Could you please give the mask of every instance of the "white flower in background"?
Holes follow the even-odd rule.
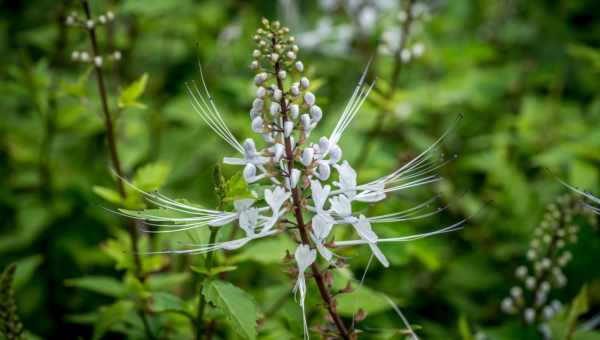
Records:
[[[311,91],[309,78],[303,73],[304,66],[298,59],[298,47],[286,28],[280,27],[278,22],[266,23],[254,37],[258,45],[251,66],[256,73],[256,97],[251,108],[250,125],[259,136],[258,141],[248,138],[241,144],[228,128],[208,91],[201,72],[202,90],[193,84],[188,86],[193,107],[205,123],[237,152],[236,157],[224,157],[224,163],[243,167],[243,177],[248,183],[262,189],[262,198],[237,200],[232,211],[220,211],[201,208],[174,200],[157,193],[142,192],[148,201],[165,210],[177,214],[159,214],[151,210],[139,212],[123,210],[123,214],[146,221],[152,232],[174,232],[205,227],[218,227],[235,222],[246,233],[243,238],[210,244],[189,244],[186,249],[178,249],[164,252],[199,254],[222,249],[227,250],[236,249],[254,240],[285,232],[300,232],[301,240],[295,253],[299,276],[294,290],[300,294],[300,305],[304,312],[304,301],[307,293],[304,271],[315,262],[318,255],[335,266],[335,248],[366,245],[385,268],[390,264],[379,246],[383,243],[405,242],[456,230],[462,227],[464,220],[445,228],[422,234],[381,239],[375,230],[378,224],[413,220],[433,215],[442,209],[430,207],[436,198],[402,211],[378,216],[367,216],[352,210],[355,202],[380,202],[390,193],[440,181],[435,171],[446,163],[433,162],[433,151],[450,130],[414,159],[387,175],[366,183],[361,183],[356,172],[346,159],[339,143],[375,84],[365,85],[366,68],[330,136],[315,137],[313,131],[325,114],[317,104],[317,98]],[[349,240],[331,240],[332,229],[337,227],[354,230],[358,238]],[[309,334],[304,315],[305,335]],[[278,76],[282,71],[287,72],[285,77]]]
[[[326,13],[317,22],[314,29],[299,34],[298,43],[305,48],[313,48],[328,47],[321,52],[334,55],[345,54],[352,48],[353,40],[369,38],[381,31],[381,43],[378,48],[383,54],[398,55],[404,63],[422,57],[426,50],[421,38],[423,30],[423,23],[429,20],[431,16],[429,5],[421,1],[411,1],[409,9],[406,1],[388,0],[319,0],[320,8]],[[292,0],[280,0],[280,6],[288,10],[281,12],[297,19],[298,5],[289,4]],[[350,22],[342,23],[333,19],[339,17],[340,9],[345,13]],[[403,37],[403,32],[409,33],[407,37]]]

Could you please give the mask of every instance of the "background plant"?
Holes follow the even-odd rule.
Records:
[[[598,25],[594,1],[480,1],[429,2],[433,12],[422,33],[427,52],[403,70],[389,105],[395,109],[376,140],[360,180],[375,178],[428,146],[460,112],[466,118],[443,146],[448,155],[459,153],[459,158],[441,171],[453,180],[435,188],[444,201],[453,203],[447,214],[402,226],[402,232],[417,232],[433,225],[445,225],[478,211],[485,201],[492,200],[494,208],[474,219],[470,227],[449,238],[424,240],[402,247],[382,247],[392,264],[390,271],[370,270],[363,283],[372,289],[356,291],[340,301],[338,308],[347,319],[354,314],[353,298],[359,296],[369,317],[360,326],[384,329],[379,337],[392,337],[399,317],[373,290],[384,292],[396,300],[411,323],[419,324],[426,339],[468,338],[479,331],[491,339],[534,337],[519,321],[503,316],[499,306],[512,284],[513,270],[518,266],[545,205],[565,189],[543,170],[545,166],[572,185],[598,193],[599,105],[598,93]],[[105,313],[92,312],[147,290],[123,280],[125,270],[115,268],[115,260],[104,251],[120,243],[123,220],[102,210],[107,204],[90,189],[94,186],[115,188],[109,174],[100,104],[93,81],[83,81],[86,66],[72,64],[70,52],[88,47],[85,35],[64,25],[67,14],[80,8],[80,2],[38,1],[34,2],[4,2],[0,11],[2,116],[0,127],[0,209],[3,215],[0,230],[0,266],[17,262],[14,285],[20,318],[27,329],[48,339],[71,333],[91,338],[94,328],[143,337],[143,327],[130,303],[121,303]],[[197,59],[201,59],[213,96],[230,115],[232,132],[241,139],[252,134],[247,123],[247,104],[255,93],[250,85],[247,52],[254,43],[250,38],[260,17],[277,18],[284,9],[265,2],[215,1],[133,1],[93,2],[93,13],[115,13],[114,29],[99,36],[102,46],[122,52],[122,61],[109,72],[108,90],[113,98],[147,72],[147,87],[139,99],[147,108],[128,107],[119,117],[120,152],[128,179],[149,162],[159,160],[171,166],[166,192],[177,197],[187,197],[208,207],[217,206],[210,179],[213,166],[228,148],[206,133],[190,109],[183,82],[197,76]],[[278,299],[289,292],[289,279],[278,264],[281,259],[250,251],[230,259],[216,257],[220,267],[244,263],[226,277],[255,298],[260,321],[259,336],[267,338],[289,337],[301,333],[296,304]],[[339,112],[359,73],[376,48],[380,31],[374,30],[369,40],[371,48],[351,44],[346,54],[323,57],[323,51],[306,51],[305,64],[324,112]],[[583,283],[587,283],[588,310],[578,319],[591,321],[598,312],[598,277],[592,252],[598,248],[597,232],[583,227],[566,274],[570,284],[556,293],[568,310]],[[166,257],[148,279],[153,295],[190,298],[195,295],[189,264],[202,267],[202,258]],[[190,337],[194,329],[185,313],[196,309],[193,301],[188,309],[153,305],[152,322],[166,330],[165,335]],[[349,159],[355,159],[379,110],[378,103],[368,101],[342,146]],[[374,94],[386,93],[393,62],[391,57],[378,56],[371,68],[378,79]],[[299,30],[311,30],[324,13],[314,1],[300,3]],[[366,248],[353,258],[351,277],[360,278],[369,257]],[[70,285],[64,280],[84,277],[101,278],[104,289]],[[398,197],[380,209],[389,211],[411,204],[405,197]],[[223,320],[220,337],[236,336]],[[321,130],[329,132],[335,122],[325,117]],[[431,192],[411,193],[411,199],[426,199]],[[348,21],[346,14],[335,12],[335,20]],[[234,176],[234,169],[224,169],[226,179]],[[117,252],[129,248],[124,240]],[[390,226],[389,236],[401,227]],[[237,182],[230,180],[233,195]],[[462,200],[453,200],[467,190]]]

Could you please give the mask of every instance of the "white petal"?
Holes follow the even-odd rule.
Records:
[[[243,171],[243,175],[246,182],[251,183],[253,178],[256,176],[256,166],[250,163],[247,163]]]

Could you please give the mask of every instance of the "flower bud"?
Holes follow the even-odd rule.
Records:
[[[264,102],[262,99],[258,98],[257,98],[253,100],[252,106],[253,110],[257,111],[261,111],[263,108]]]
[[[314,94],[310,92],[306,92],[304,96],[304,100],[307,105],[310,106],[314,105],[315,103],[316,98],[315,98]]]
[[[283,95],[281,90],[277,89],[276,88],[273,92],[273,99],[276,101],[280,101],[282,97],[282,95]]]
[[[270,111],[271,115],[275,115],[279,113],[281,108],[278,102],[272,102],[270,107]]]
[[[112,11],[108,11],[106,14],[107,19],[110,21],[114,20],[114,13]]]
[[[515,311],[514,307],[514,303],[512,299],[508,297],[506,298],[504,298],[501,303],[501,308],[505,313],[510,314],[514,312]]]
[[[301,86],[305,89],[307,89],[309,87],[310,83],[307,77],[302,77],[300,81]]]
[[[259,73],[255,76],[255,83],[256,85],[260,85],[266,81],[268,77],[267,73],[263,72]]]
[[[86,26],[89,30],[90,29],[94,28],[95,24],[93,20],[89,19],[91,20],[87,20],[86,22]]]
[[[259,63],[258,65],[258,61],[255,60],[251,62],[250,67],[253,71],[254,70],[258,69]]]
[[[289,137],[291,134],[293,130],[294,126],[294,122],[289,120],[284,123],[284,135],[285,137]]]
[[[301,115],[300,119],[305,131],[310,129],[311,124],[310,117],[308,114],[305,114]]]
[[[299,83],[295,83],[291,86],[290,90],[293,96],[297,96],[300,95]]]
[[[263,121],[262,117],[258,116],[252,120],[252,130],[257,133],[261,133],[263,130]]]
[[[247,163],[243,171],[243,175],[246,182],[251,183],[256,174],[256,166],[251,163]]]
[[[329,164],[326,162],[319,162],[317,176],[323,181],[328,179],[331,173]]]
[[[337,145],[333,145],[335,146],[331,146],[329,151],[330,157],[330,161],[334,163],[336,163],[340,161],[342,157],[342,149]]]
[[[261,99],[265,97],[266,93],[266,89],[264,87],[260,86],[259,86],[256,91],[256,97]]]
[[[107,21],[107,19],[105,15],[100,15],[98,18],[99,22],[103,24],[105,24]]]
[[[301,158],[301,162],[304,166],[308,166],[312,163],[314,155],[314,149],[310,147],[308,147],[303,150]]]
[[[300,170],[293,168],[291,174],[291,188],[295,188],[300,178],[301,172]]]
[[[319,139],[319,150],[321,154],[324,154],[328,152],[329,150],[329,139],[328,141],[327,137],[324,136]]]
[[[261,113],[256,111],[253,109],[251,110],[250,111],[250,119],[253,120],[257,117],[261,115]]]
[[[70,26],[74,24],[75,22],[75,20],[73,16],[68,16],[65,21],[65,24],[68,26]]]
[[[256,49],[254,51],[253,49],[252,55],[255,59],[256,58],[260,57],[261,53],[260,50]]]
[[[530,290],[532,290],[534,289],[536,284],[536,280],[535,277],[531,276],[529,278],[528,276],[525,282],[526,287]]]
[[[113,56],[114,60],[118,60],[117,61],[121,59],[122,57],[122,55],[120,51],[115,51],[114,53],[113,51]]]
[[[94,57],[94,65],[97,67],[101,67],[103,62],[102,58],[101,56],[98,56]]]
[[[86,52],[81,52],[80,55],[80,60],[85,62],[89,61],[89,54]]]
[[[298,72],[303,72],[304,68],[304,66],[302,62],[301,61],[297,61],[295,64],[295,67]]]
[[[315,105],[310,108],[310,114],[313,121],[314,122],[318,122],[321,120],[323,113],[322,115],[322,111],[319,106]]]
[[[285,149],[283,145],[278,143],[276,143],[273,147],[273,161],[277,163],[280,160],[284,153]]]
[[[275,53],[272,53],[270,56],[270,57],[273,62],[277,62],[279,59],[279,54]]]
[[[299,106],[297,104],[293,104],[289,106],[289,108],[291,115],[292,119],[296,119],[298,117],[299,113]]]
[[[292,51],[288,51],[286,55],[290,60],[295,60],[296,58],[296,54]]]
[[[524,312],[524,318],[527,323],[530,324],[535,320],[536,314],[534,309],[532,308],[526,308]]]
[[[282,70],[278,72],[278,78],[283,80],[284,79],[285,79],[287,75],[286,71]]]
[[[72,60],[76,60],[75,61],[79,59],[80,55],[80,52],[78,51],[73,51],[71,55]]]

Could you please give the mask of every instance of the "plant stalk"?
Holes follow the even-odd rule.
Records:
[[[401,53],[407,43],[411,25],[413,19],[412,10],[413,0],[407,0],[405,11],[407,15],[406,19],[403,23],[401,30],[400,40],[398,49],[394,54],[394,62],[388,91],[384,94],[384,102],[387,103],[391,100],[393,96],[398,83],[400,74],[402,69],[402,64]],[[357,171],[362,167],[367,160],[372,147],[373,140],[382,132],[386,116],[390,114],[390,109],[387,107],[379,112],[372,127],[367,133],[367,139],[363,144],[356,160],[354,164]]]
[[[100,55],[97,40],[95,26],[87,29],[90,38],[92,63],[96,77],[104,119],[106,133],[111,161],[117,176],[117,190],[124,201],[127,197],[123,181],[124,177],[118,152],[113,121],[109,108],[106,87],[101,67],[95,63],[95,57]],[[134,258],[135,274],[138,279],[143,280],[142,268],[138,245],[138,236],[134,221],[128,224],[128,231],[130,235],[133,258]],[[155,339],[150,327],[149,322],[144,310],[140,308],[139,314],[143,322],[145,331],[149,339]],[[87,20],[92,20],[92,15],[88,0],[80,0]]]
[[[317,263],[313,262],[311,266],[311,271],[318,288],[320,294],[330,315],[338,330],[340,337],[347,340],[351,339],[350,334],[342,319],[336,310],[334,302],[332,297],[326,286],[323,276]],[[304,221],[302,210],[301,195],[297,186],[291,189],[291,193],[294,207],[294,213],[303,244],[311,245],[307,230],[308,228]],[[294,154],[291,145],[290,137],[284,137],[285,151],[288,164],[288,172],[287,176],[291,183],[291,170],[294,164]],[[285,100],[285,96],[281,97],[280,104],[284,124],[288,119],[287,113],[288,109]],[[285,93],[281,79],[276,76],[278,89]],[[278,60],[275,64],[275,75],[279,74],[281,66]],[[273,37],[272,43],[274,47],[277,41]]]

